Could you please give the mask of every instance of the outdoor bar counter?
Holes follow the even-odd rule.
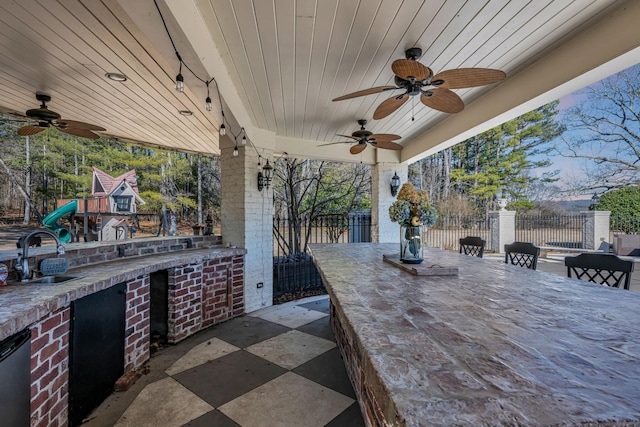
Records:
[[[313,257],[330,297],[332,326],[366,421],[371,425],[412,426],[516,426],[585,425],[640,426],[640,294],[501,263],[495,260],[477,258],[430,248],[426,252],[423,266],[458,267],[458,275],[417,276],[383,261],[382,255],[398,253],[398,244],[333,244],[311,246]]]

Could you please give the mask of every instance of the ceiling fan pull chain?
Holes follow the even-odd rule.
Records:
[[[414,111],[415,105],[415,97],[412,97],[412,116],[411,120],[412,122],[415,121]]]

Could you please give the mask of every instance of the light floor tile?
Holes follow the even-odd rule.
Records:
[[[186,370],[226,355],[239,350],[239,348],[217,338],[213,338],[196,346],[179,359],[165,371],[169,375],[173,375]]]
[[[282,367],[288,369],[292,369],[335,347],[335,343],[297,330],[290,331],[246,348],[247,351]]]
[[[312,427],[325,425],[352,404],[354,400],[350,398],[291,372],[289,372],[221,406],[220,411],[243,427],[272,427],[299,426]]]
[[[265,314],[273,311],[277,311],[281,309],[290,307],[297,306],[307,303],[326,299],[330,299],[328,295],[319,295],[297,300],[291,301],[281,304],[274,305],[257,310],[247,314],[248,316],[259,317]]]
[[[158,426],[169,427],[178,427],[212,410],[211,406],[170,377],[155,382],[145,387],[123,414],[115,425],[117,427],[154,427]]]
[[[309,309],[296,306],[290,306],[288,307],[284,307],[278,310],[266,312],[257,317],[266,320],[292,328],[296,328],[324,317],[328,316],[327,314],[314,310],[309,310]]]

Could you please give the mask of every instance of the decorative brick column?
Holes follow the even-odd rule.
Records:
[[[584,219],[583,224],[583,232],[582,249],[588,249],[604,250],[609,253],[610,226],[610,211],[583,211],[581,213]]]
[[[221,214],[221,232],[224,244],[246,249],[244,272],[244,298],[246,312],[251,312],[272,304],[273,292],[273,187],[268,187],[259,192],[257,184],[258,173],[268,160],[273,167],[272,151],[261,147],[275,145],[273,135],[249,135],[260,147],[260,160],[256,149],[249,143],[243,146],[238,137],[238,156],[233,156],[235,142],[227,137],[220,137],[221,155],[221,175],[222,191]]]
[[[371,223],[372,242],[382,243],[395,242],[399,242],[399,224],[392,222],[389,218],[389,207],[397,198],[391,195],[390,185],[391,179],[396,172],[401,180],[400,186],[408,181],[408,167],[406,164],[390,163],[377,163],[372,169],[372,225]]]
[[[504,253],[504,244],[512,244],[515,240],[515,211],[489,211],[490,236],[489,249],[494,252],[499,253]]]
[[[125,371],[135,370],[150,358],[150,276],[147,274],[128,282],[127,287],[125,325]]]
[[[32,379],[31,392],[31,426],[38,427],[51,427],[66,426],[68,422],[69,372],[70,307],[66,307],[47,316],[31,327],[31,375]]]

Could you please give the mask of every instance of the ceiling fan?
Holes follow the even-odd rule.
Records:
[[[371,144],[373,147],[394,150],[401,150],[403,146],[391,141],[401,139],[401,136],[393,134],[375,134],[365,129],[364,125],[367,123],[367,120],[361,119],[357,123],[361,126],[360,130],[353,132],[351,136],[347,135],[337,135],[357,141],[357,143],[350,148],[350,153],[355,155],[360,153],[367,147],[367,143]],[[355,141],[340,141],[342,142],[336,142],[319,145],[321,146],[340,144],[353,144]]]
[[[52,98],[48,95],[36,93],[36,99],[41,102],[40,108],[27,110],[25,114],[27,118],[37,121],[38,125],[26,125],[17,130],[20,136],[28,136],[37,134],[51,127],[53,127],[60,131],[72,135],[92,139],[98,139],[101,137],[94,131],[105,131],[105,128],[87,123],[77,121],[62,119],[60,114],[48,109],[46,105]]]
[[[464,109],[464,104],[461,98],[450,89],[466,88],[487,85],[504,79],[506,75],[503,71],[484,68],[463,68],[447,70],[434,75],[430,68],[417,61],[422,54],[422,49],[414,47],[405,51],[406,59],[395,60],[392,64],[392,70],[395,75],[395,86],[381,86],[359,91],[332,99],[338,101],[393,90],[403,89],[404,93],[392,97],[379,104],[373,115],[373,119],[382,119],[398,109],[412,96],[420,94],[420,99],[423,104],[436,110],[448,113],[458,113]]]

